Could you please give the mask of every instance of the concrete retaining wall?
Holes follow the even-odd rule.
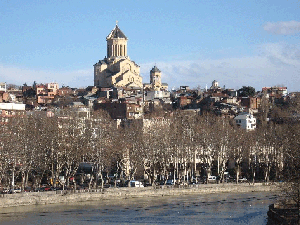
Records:
[[[236,193],[243,192],[264,192],[262,191],[272,192],[280,190],[276,184],[269,185],[257,184],[253,185],[245,184],[202,184],[200,185],[195,185],[186,187],[182,186],[177,187],[173,186],[160,186],[156,187],[134,188],[111,188],[92,190],[87,190],[87,192],[61,191],[35,192],[8,194],[0,195],[0,207],[10,207],[24,205],[47,204],[51,204],[71,202],[94,201],[108,199],[114,199],[136,197],[148,197],[163,196],[176,195],[199,194],[234,192]]]

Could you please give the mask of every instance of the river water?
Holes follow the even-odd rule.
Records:
[[[274,203],[277,197],[276,193],[260,192],[253,192],[249,193],[227,193],[196,195],[172,196],[154,197],[142,199],[138,198],[123,199],[111,201],[107,200],[103,201],[94,201],[81,203],[27,206],[6,208],[0,209],[0,224],[98,224],[206,224],[220,224],[224,225],[245,224],[253,224],[258,225],[263,224],[267,224],[267,217],[268,205]]]

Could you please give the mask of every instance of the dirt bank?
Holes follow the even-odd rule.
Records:
[[[9,207],[40,204],[51,204],[71,202],[93,201],[114,199],[139,197],[143,198],[148,197],[195,194],[201,194],[220,193],[233,192],[237,193],[242,192],[272,192],[279,191],[278,184],[264,184],[258,183],[254,185],[244,184],[202,184],[185,187],[181,186],[177,187],[171,186],[149,187],[141,188],[112,188],[92,190],[85,192],[58,191],[40,192],[35,192],[11,194],[0,195],[0,207]]]

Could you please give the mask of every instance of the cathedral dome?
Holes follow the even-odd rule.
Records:
[[[128,40],[124,33],[122,32],[118,26],[117,24],[116,26],[110,33],[107,37],[106,39],[108,40],[109,39],[124,39]]]

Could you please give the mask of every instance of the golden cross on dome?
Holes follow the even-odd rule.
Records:
[[[116,20],[116,26],[118,26],[118,22],[120,21]]]

